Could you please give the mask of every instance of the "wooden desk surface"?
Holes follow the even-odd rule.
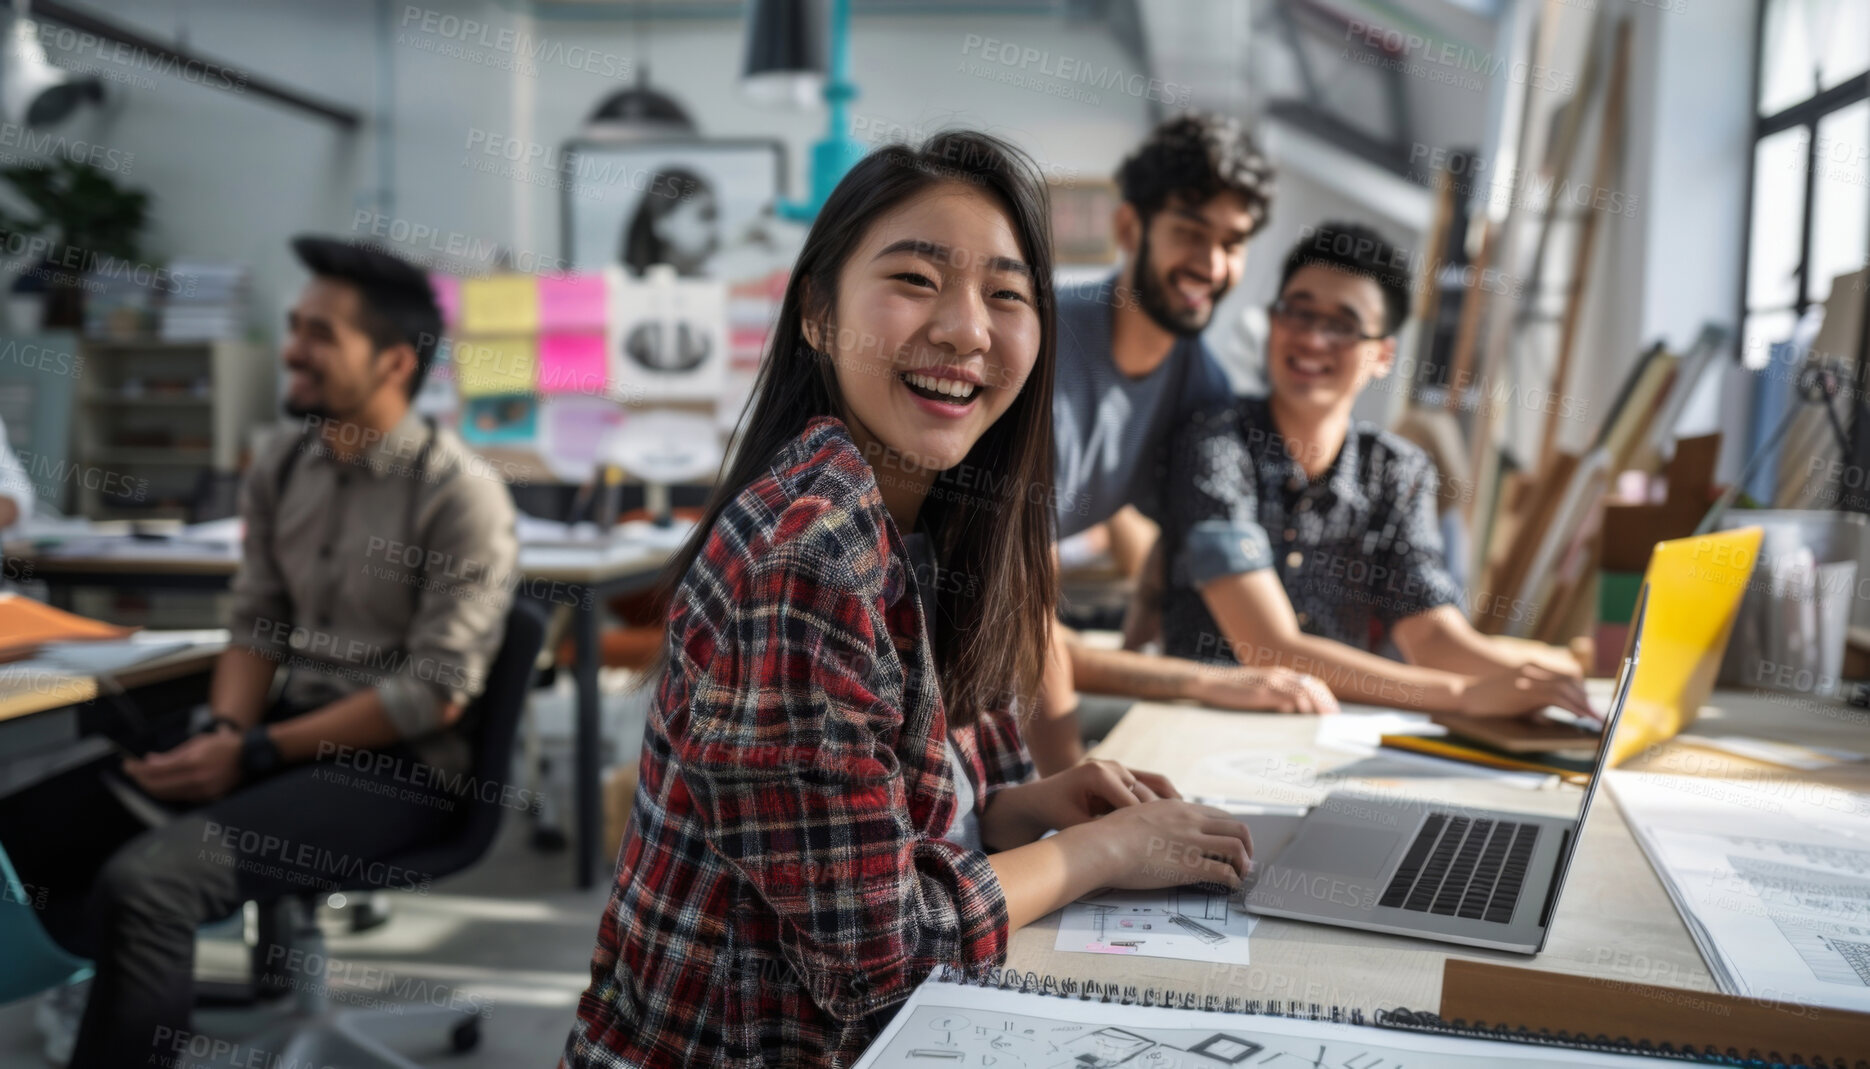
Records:
[[[64,556],[44,554],[27,545],[8,544],[7,552],[16,559],[30,561],[34,576],[53,576],[75,573],[126,575],[153,573],[198,576],[232,576],[238,570],[239,559],[231,556],[187,556],[152,553],[147,556]]]
[[[1709,992],[1718,990],[1674,907],[1608,792],[1599,791],[1543,954],[1525,956],[1275,918],[1262,918],[1251,938],[1248,967],[1055,951],[1056,916],[1013,934],[1007,967],[1042,974],[1263,1000],[1272,999],[1373,1010],[1383,1008],[1439,1009],[1443,963],[1453,957]],[[1356,766],[1367,759],[1315,747],[1316,719],[1213,711],[1193,707],[1143,704],[1133,709],[1093,754],[1168,775],[1183,793],[1305,805],[1335,786],[1350,786],[1536,813],[1575,814],[1583,796],[1575,786],[1531,791],[1476,779],[1416,775],[1365,782]],[[1741,734],[1863,751],[1870,734],[1870,712],[1819,699],[1719,691],[1689,735]],[[1848,789],[1870,790],[1870,769],[1864,762],[1810,775],[1741,759],[1677,740],[1626,763],[1624,769],[1695,773],[1704,777],[1821,782]]]
[[[98,695],[97,681],[89,677],[54,675],[35,672],[7,673],[0,669],[0,722],[89,701]]]
[[[0,665],[0,722],[88,701],[96,697],[101,689],[94,677],[38,671],[9,671]],[[200,644],[153,659],[115,674],[115,685],[127,688],[147,685],[208,669],[226,646],[221,644]]]

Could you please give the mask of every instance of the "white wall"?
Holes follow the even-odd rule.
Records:
[[[804,193],[810,146],[824,133],[823,111],[772,111],[753,106],[737,89],[744,25],[739,18],[652,20],[535,16],[509,0],[317,0],[92,0],[97,12],[164,41],[185,38],[189,49],[364,114],[366,124],[353,134],[261,99],[208,90],[168,74],[139,72],[83,48],[50,48],[54,64],[116,73],[105,109],[83,113],[56,132],[133,155],[126,181],[153,193],[149,251],[158,262],[179,254],[248,262],[255,269],[255,317],[269,336],[301,279],[285,239],[306,229],[374,239],[459,271],[491,267],[496,246],[516,255],[522,266],[559,257],[559,196],[546,169],[488,174],[474,165],[504,162],[479,150],[491,138],[513,138],[551,151],[576,134],[600,99],[629,84],[638,55],[647,60],[653,84],[686,105],[709,137],[777,136],[787,144],[790,195]],[[861,15],[854,25],[855,114],[860,132],[918,134],[963,123],[995,130],[1027,148],[1054,177],[1105,178],[1148,126],[1150,101],[1118,91],[1097,91],[1095,101],[1018,88],[977,76],[966,65],[986,62],[975,39],[990,37],[1101,67],[1139,68],[1103,24],[1036,16]],[[386,115],[388,159],[378,156]]]
[[[380,0],[92,0],[91,10],[162,41],[185,40],[189,51],[362,114],[365,123],[354,132],[255,95],[210,89],[169,71],[147,69],[109,45],[89,47],[54,24],[46,34],[49,58],[57,66],[98,72],[106,78],[106,104],[85,110],[52,132],[67,139],[94,142],[129,162],[115,177],[153,194],[145,250],[156,265],[181,255],[247,263],[253,271],[253,321],[268,340],[304,276],[286,244],[291,235],[311,231],[364,237],[377,214],[399,221],[508,241],[507,185],[461,171],[459,138],[438,116],[451,113],[505,126],[512,96],[510,74],[432,53],[396,36],[394,19],[404,5]],[[380,115],[389,116],[391,187],[380,189]],[[491,1],[451,0],[449,10],[499,19]]]
[[[264,104],[252,95],[238,96],[115,59],[114,46],[85,49],[75,37],[49,33],[48,55],[55,65],[94,70],[106,77],[106,105],[84,110],[52,133],[102,144],[128,162],[113,175],[122,184],[152,192],[146,250],[157,264],[177,255],[223,258],[252,264],[263,292],[278,288],[290,263],[281,237],[300,229],[328,229],[350,206],[352,191],[367,160],[363,142],[324,122]],[[332,3],[323,19],[285,16],[304,25],[287,41],[275,22],[288,11],[288,0],[224,1],[193,3],[188,25],[194,49],[238,68],[266,71],[271,78],[312,88],[333,102],[360,109],[371,106],[373,64],[365,35],[369,5],[363,0]],[[174,37],[173,3],[118,3],[96,8],[101,13],[160,39]]]
[[[1720,478],[1736,478],[1742,466],[1752,380],[1735,356],[1740,328],[1735,309],[1743,272],[1742,245],[1746,215],[1745,182],[1751,159],[1752,102],[1750,98],[1754,23],[1753,5],[1745,0],[1716,0],[1650,19],[1658,33],[1656,63],[1644,67],[1638,84],[1651,103],[1653,147],[1647,158],[1647,206],[1640,332],[1642,340],[1664,338],[1673,348],[1686,349],[1706,321],[1726,325],[1731,340],[1676,426],[1680,437],[1724,431]]]
[[[1050,17],[963,15],[861,15],[853,21],[853,77],[861,92],[852,107],[857,137],[867,142],[924,136],[946,126],[970,125],[1004,136],[1029,151],[1049,175],[1105,179],[1150,125],[1147,98],[1064,83],[1027,67],[1026,73],[1043,86],[1092,92],[1095,102],[1010,86],[972,74],[975,64],[994,70],[1020,70],[983,59],[987,39],[1040,50],[1096,68],[1138,69],[1138,63],[1120,48],[1104,25]],[[786,143],[791,197],[807,193],[810,145],[825,135],[824,111],[771,110],[754,105],[737,88],[745,30],[739,18],[646,21],[643,40],[652,85],[683,103],[708,137],[779,137]],[[574,136],[604,93],[586,79],[561,69],[542,69],[534,87],[531,138],[553,147]],[[542,36],[572,38],[591,47],[636,53],[631,21],[539,17],[532,22]],[[514,187],[527,226],[543,240],[556,240],[559,214],[558,194],[539,187]]]
[[[302,278],[285,245],[288,236],[307,229],[382,240],[413,256],[461,271],[491,267],[495,248],[516,254],[522,267],[559,257],[560,199],[545,168],[521,175],[482,172],[474,165],[503,162],[477,150],[491,138],[509,138],[550,151],[576,135],[599,100],[630,83],[637,59],[647,60],[652,84],[686,105],[709,137],[776,136],[787,145],[790,195],[805,192],[810,146],[824,131],[823,111],[773,111],[754,106],[737,89],[744,25],[739,18],[654,19],[563,15],[563,4],[537,14],[512,0],[92,0],[96,10],[164,40],[185,37],[189,48],[364,113],[366,126],[352,134],[254,97],[218,93],[158,73],[135,85],[113,84],[109,108],[74,121],[63,134],[91,137],[136,156],[129,180],[154,194],[151,254],[219,257],[247,262],[255,268],[255,316],[268,338]],[[1063,96],[977,76],[994,65],[980,39],[987,38],[1098,68],[1138,69],[1139,61],[1105,24],[1062,17],[970,14],[860,15],[854,24],[855,114],[860,136],[921,135],[946,125],[970,124],[1000,132],[1030,150],[1053,177],[1105,179],[1150,126],[1154,104],[1142,96],[1081,86]],[[1273,226],[1253,243],[1246,275],[1215,333],[1230,332],[1239,309],[1269,299],[1278,260],[1304,226],[1328,217],[1371,221],[1406,245],[1419,239],[1421,209],[1284,160]],[[1406,77],[1412,95],[1444,125],[1434,143],[1478,142],[1482,95]],[[52,60],[62,65],[110,66],[55,47]],[[592,71],[566,59],[572,45],[601,60]],[[1061,88],[1043,74],[1027,69],[1034,83]]]

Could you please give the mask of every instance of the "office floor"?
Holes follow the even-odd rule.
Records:
[[[479,1047],[465,1056],[449,1053],[442,1033],[428,1051],[405,1047],[404,1053],[423,1065],[459,1069],[513,1069],[554,1064],[572,1022],[576,1000],[585,985],[599,917],[609,894],[609,869],[589,892],[572,889],[571,857],[564,853],[539,853],[530,847],[531,820],[509,817],[488,857],[462,874],[438,882],[425,894],[393,894],[391,922],[359,936],[328,926],[330,996],[334,1004],[379,1005],[401,1001],[476,1006],[485,1010]],[[566,797],[566,751],[561,741],[570,734],[571,681],[562,678],[556,690],[535,693],[532,714],[554,764],[552,795]],[[31,1000],[0,1008],[0,1069],[46,1069]],[[630,757],[641,742],[646,694],[628,692],[628,675],[606,671],[602,684],[606,736],[629,742]],[[243,975],[244,960],[235,925],[225,933],[206,932],[198,945],[198,974],[230,978]]]
[[[436,884],[428,893],[391,895],[394,914],[389,924],[362,935],[330,934],[332,1001],[374,1004],[374,1000],[426,1001],[485,1007],[481,1044],[463,1057],[447,1053],[443,1035],[428,1052],[410,1047],[404,1052],[422,1064],[453,1069],[507,1069],[552,1065],[571,1025],[577,996],[584,986],[598,919],[608,894],[608,882],[584,893],[570,888],[569,857],[536,853],[527,845],[528,822],[509,820],[490,857],[468,872]],[[30,1001],[0,1009],[0,1069],[45,1068]],[[235,946],[208,936],[201,944],[201,969],[206,975],[239,958]]]

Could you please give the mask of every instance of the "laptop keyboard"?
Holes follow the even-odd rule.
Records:
[[[1430,813],[1379,901],[1379,906],[1500,923],[1509,922],[1522,889],[1539,831],[1538,825],[1490,819],[1475,819],[1443,813]]]

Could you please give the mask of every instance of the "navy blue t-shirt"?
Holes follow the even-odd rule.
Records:
[[[1178,338],[1167,358],[1152,373],[1133,379],[1120,372],[1112,355],[1112,322],[1116,276],[1091,286],[1059,289],[1057,363],[1054,387],[1054,429],[1057,451],[1055,475],[1058,536],[1061,540],[1106,520],[1127,503],[1159,522],[1163,514],[1163,470],[1169,436],[1195,414],[1233,397],[1227,378],[1200,337]]]

